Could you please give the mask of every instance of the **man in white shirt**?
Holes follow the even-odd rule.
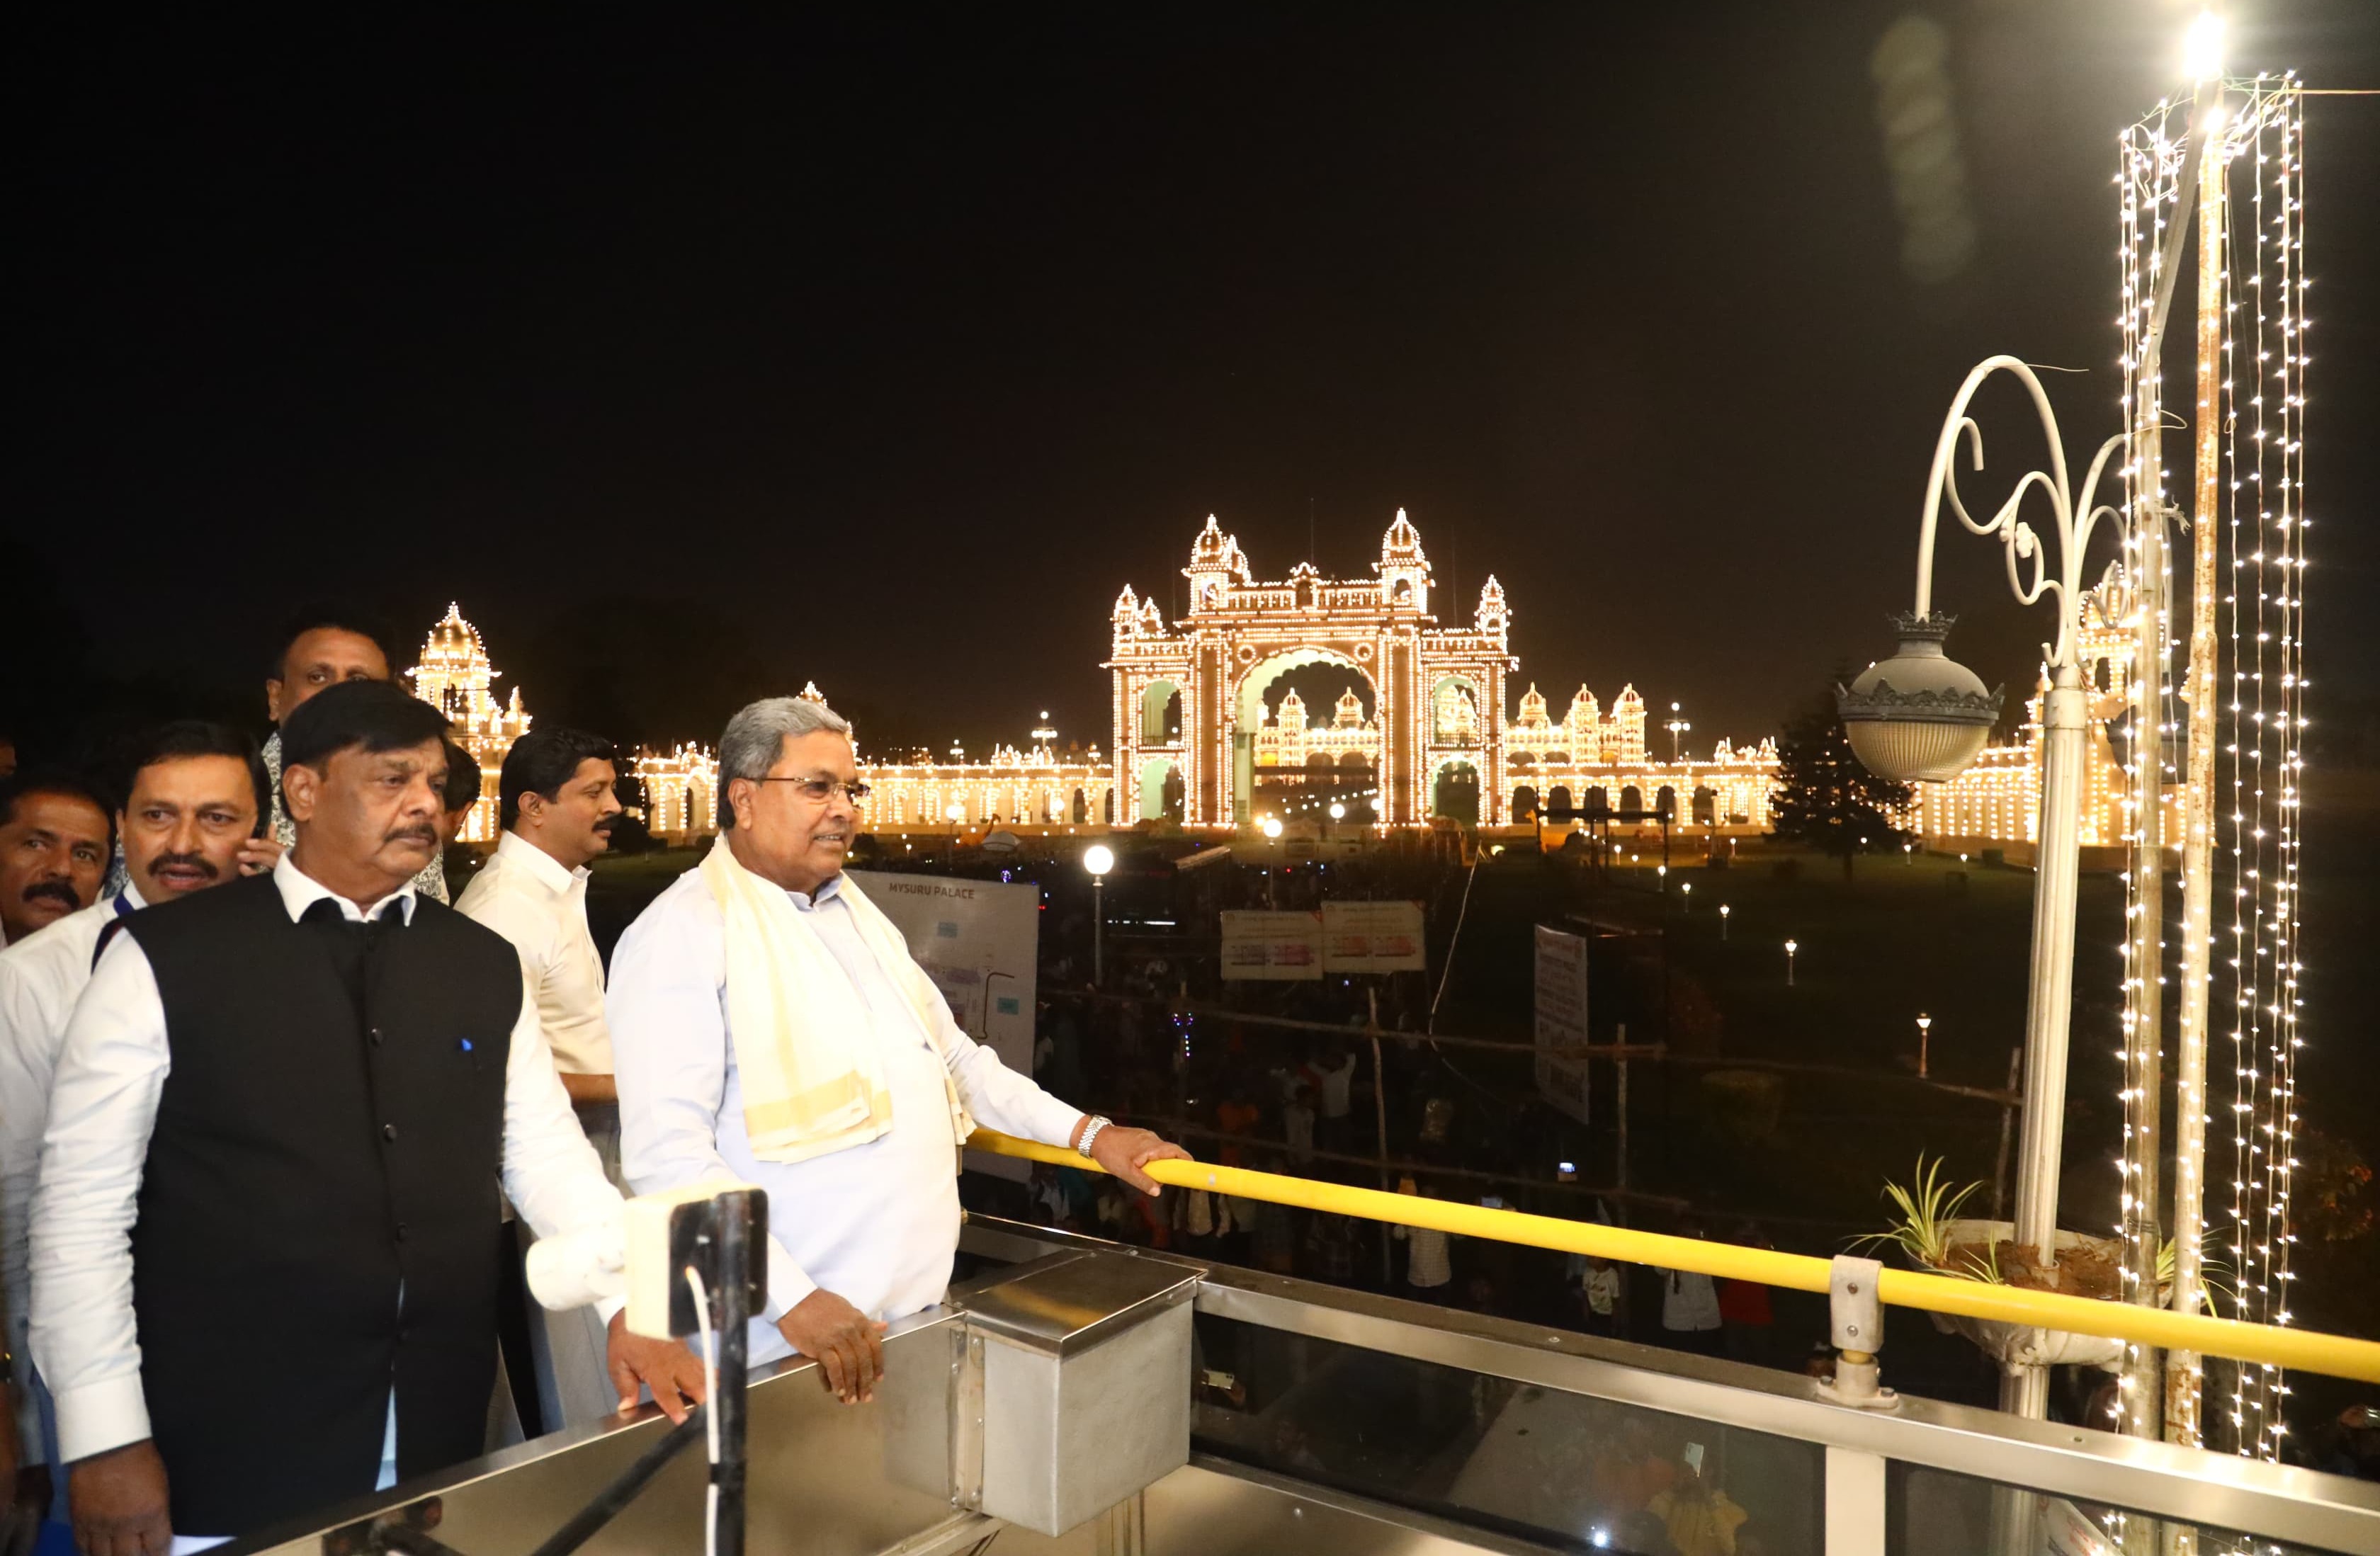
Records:
[[[188,1537],[231,1537],[477,1455],[495,1368],[496,1180],[531,1224],[549,1234],[600,1227],[622,1208],[571,1114],[514,953],[499,937],[419,895],[411,881],[434,846],[446,724],[435,710],[383,682],[325,689],[284,723],[285,802],[298,839],[271,872],[131,914],[101,954],[59,1055],[31,1222],[32,1352],[53,1391],[77,1537],[88,1556],[164,1556],[178,1525]],[[673,1416],[701,1392],[698,1369],[682,1347],[636,1340],[613,1327],[613,1377],[627,1396],[644,1380]],[[271,1378],[259,1381],[257,1343],[269,1345]]]
[[[19,941],[91,905],[95,899],[109,859],[112,844],[107,809],[84,784],[63,774],[30,772],[0,782],[0,947]]]
[[[102,936],[125,914],[230,880],[272,862],[254,849],[263,819],[265,780],[255,745],[245,735],[220,724],[185,720],[162,726],[143,738],[135,753],[126,804],[115,820],[129,874],[124,889],[0,952],[0,1277],[5,1277],[10,1353],[26,1359],[30,1295],[26,1225],[47,1116],[51,1081],[70,1012],[87,982]],[[18,1361],[17,1415],[29,1475],[20,1480],[19,1505],[47,1504],[49,1489],[40,1387],[28,1359]]]
[[[1671,1347],[1714,1355],[1721,1354],[1723,1323],[1715,1281],[1708,1274],[1663,1268],[1661,1324],[1664,1343]],[[1681,1223],[1677,1235],[1704,1239],[1708,1234],[1700,1222],[1690,1218]]]
[[[516,740],[504,759],[499,786],[500,839],[493,854],[455,899],[455,909],[503,936],[516,951],[532,990],[548,1049],[582,1126],[615,1184],[619,1182],[619,1120],[609,1034],[605,1025],[603,967],[587,921],[586,894],[592,860],[606,850],[622,807],[615,795],[615,751],[608,740],[573,729],[540,727]],[[530,1316],[546,1429],[593,1420],[617,1406],[606,1371],[603,1325],[590,1308]]]
[[[629,929],[613,954],[608,1009],[622,1112],[624,1169],[639,1193],[715,1179],[749,1179],[770,1193],[769,1302],[749,1340],[756,1365],[796,1352],[819,1359],[822,1383],[847,1404],[869,1399],[883,1365],[877,1333],[887,1321],[940,1303],[949,1282],[960,1225],[957,1133],[974,1117],[1002,1132],[1078,1149],[1142,1192],[1158,1192],[1144,1165],[1187,1154],[1153,1135],[1084,1115],[1011,1070],[964,1034],[882,915],[842,874],[865,789],[858,782],[846,723],[808,697],[763,699],[730,720],[720,747],[722,833],[705,862],[665,891]]]

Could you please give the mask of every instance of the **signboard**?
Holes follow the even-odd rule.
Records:
[[[1427,970],[1422,904],[1415,901],[1333,902],[1322,905],[1322,970],[1333,973],[1385,973],[1407,970]]]
[[[1541,1094],[1548,1103],[1584,1124],[1588,1122],[1589,1075],[1587,1060],[1562,1056],[1558,1051],[1584,1047],[1588,1041],[1588,984],[1587,939],[1540,925],[1535,930],[1535,1005],[1536,1081]]]
[[[996,1052],[1006,1067],[1029,1077],[1035,1035],[1040,888],[1032,882],[1010,883],[851,869],[847,875],[901,932],[912,955],[933,979],[961,1028]],[[967,1165],[1021,1180],[1030,1169],[1023,1162],[968,1151]]]
[[[1318,980],[1322,977],[1324,922],[1320,915],[1308,912],[1229,910],[1221,912],[1221,977],[1227,980]]]

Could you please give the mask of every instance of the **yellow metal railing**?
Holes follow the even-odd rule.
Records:
[[[1823,1258],[1368,1189],[1194,1161],[1152,1162],[1148,1174],[1160,1184],[1463,1235],[1822,1294],[1829,1290],[1831,1263]],[[2380,1383],[2380,1343],[1887,1268],[1878,1282],[1878,1295],[1886,1304],[1949,1315],[2119,1339],[2132,1343]],[[978,1128],[968,1144],[990,1153],[1099,1172],[1075,1152]]]

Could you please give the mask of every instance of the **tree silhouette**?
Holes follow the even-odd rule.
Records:
[[[1848,684],[1854,672],[1846,667],[1804,706],[1786,729],[1779,746],[1779,790],[1770,810],[1776,834],[1840,857],[1846,880],[1852,878],[1855,857],[1864,847],[1898,845],[1903,835],[1891,818],[1913,802],[1913,790],[1907,784],[1886,781],[1873,773],[1854,756],[1835,702],[1834,684]]]

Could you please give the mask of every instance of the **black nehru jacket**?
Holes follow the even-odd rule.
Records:
[[[517,954],[499,936],[436,902],[416,899],[410,923],[352,924],[323,902],[295,924],[272,877],[259,875],[150,908],[123,921],[150,961],[163,999],[170,1054],[132,1229],[134,1297],[152,1433],[168,1471],[174,1527],[195,1534],[238,1535],[374,1488],[393,1384],[401,1478],[458,1463],[480,1453],[496,1354],[496,1227],[508,1040],[525,997]]]

